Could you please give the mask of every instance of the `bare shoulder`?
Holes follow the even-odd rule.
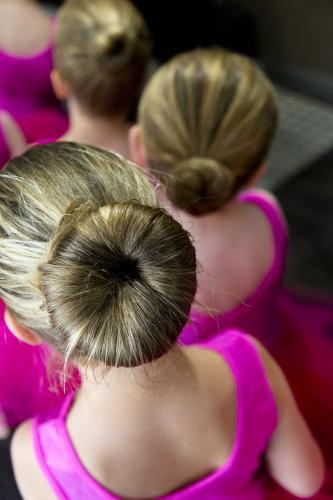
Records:
[[[51,489],[38,464],[34,448],[32,433],[32,421],[27,421],[20,425],[15,432],[11,444],[11,455],[14,471],[16,481],[21,494],[25,500],[54,500],[55,497]]]

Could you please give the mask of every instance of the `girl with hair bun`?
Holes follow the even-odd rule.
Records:
[[[101,149],[59,142],[33,148],[11,161],[0,177],[0,295],[6,304],[6,320],[12,331],[24,342],[35,345],[44,342],[57,351],[65,364],[74,364],[81,374],[82,384],[76,395],[70,394],[49,412],[21,425],[14,434],[12,455],[16,478],[23,497],[28,500],[67,499],[163,498],[178,499],[264,499],[264,479],[263,457],[272,476],[286,489],[303,497],[312,495],[320,486],[324,472],[321,454],[297,408],[282,372],[260,343],[235,329],[214,340],[190,347],[183,347],[177,340],[187,320],[196,289],[196,255],[189,235],[176,220],[157,204],[154,192],[143,172],[119,156]],[[31,385],[31,392],[39,385],[36,378]]]
[[[195,324],[183,333],[183,340],[191,342],[198,335],[202,338],[208,338],[221,328],[232,326],[245,327],[268,346],[274,337],[271,318],[275,305],[276,291],[281,285],[287,241],[284,219],[276,202],[270,194],[261,190],[243,190],[254,183],[263,170],[266,155],[276,126],[278,113],[275,93],[272,85],[262,72],[249,58],[219,49],[202,49],[178,55],[159,69],[153,76],[145,89],[139,106],[138,125],[133,127],[130,138],[133,158],[137,164],[150,167],[161,182],[160,196],[162,201],[191,233],[194,239],[201,270],[198,276],[198,289],[192,318]],[[195,331],[197,320],[200,326]]]
[[[55,69],[52,74],[54,88],[59,98],[67,101],[70,120],[69,129],[62,139],[97,145],[117,152],[129,157],[128,140],[129,115],[134,110],[146,73],[151,50],[151,41],[148,29],[141,15],[129,0],[67,0],[59,11],[57,23],[55,50]]]
[[[139,124],[131,130],[132,156],[135,162],[152,170],[160,181],[160,199],[191,234],[194,239],[200,269],[195,303],[191,311],[191,322],[182,333],[182,339],[185,344],[209,338],[230,327],[239,327],[259,338],[280,363],[287,375],[302,410],[326,454],[327,463],[332,464],[333,435],[332,431],[333,399],[332,340],[333,310],[332,301],[284,289],[282,285],[288,246],[288,236],[284,218],[278,203],[271,194],[261,189],[252,188],[264,170],[266,157],[277,122],[277,105],[274,89],[261,70],[249,58],[220,49],[207,49],[180,54],[164,65],[156,72],[146,87],[139,106]]]

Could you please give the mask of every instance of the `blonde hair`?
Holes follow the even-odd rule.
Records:
[[[159,171],[166,184],[167,195],[174,205],[194,214],[201,214],[218,209],[229,200],[245,183],[260,165],[266,155],[277,121],[277,107],[275,93],[273,87],[260,69],[249,58],[220,49],[202,49],[178,55],[159,69],[149,82],[143,94],[139,107],[139,122],[142,131],[143,141],[151,166]]]
[[[144,78],[151,50],[151,43],[148,29],[143,18],[129,0],[67,0],[59,12],[56,37],[55,56],[56,66],[78,101],[92,114],[108,117],[115,115],[127,115],[134,106]]]
[[[153,360],[166,352],[173,345],[186,321],[196,288],[195,265],[195,253],[188,235],[175,220],[157,205],[154,193],[143,173],[129,162],[112,153],[88,146],[60,142],[32,148],[23,155],[12,160],[0,175],[0,295],[18,322],[37,334],[63,354],[65,358],[79,360],[83,363],[101,362],[108,366],[136,366]]]

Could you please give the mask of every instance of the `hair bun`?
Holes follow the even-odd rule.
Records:
[[[166,188],[169,199],[174,205],[191,213],[197,215],[203,214],[217,209],[230,199],[234,187],[235,179],[233,172],[220,162],[211,158],[195,156],[185,159],[177,163],[170,171],[170,177],[168,176]]]
[[[71,204],[62,218],[50,243],[47,261],[39,266],[40,289],[44,296],[50,323],[65,347],[61,350],[67,358],[101,361],[108,366],[137,366],[156,359],[167,351],[175,342],[186,321],[196,289],[196,279],[195,252],[188,235],[176,221],[162,209],[130,201],[97,206],[92,203],[79,201]],[[69,336],[74,332],[71,342],[67,343]]]
[[[96,39],[96,44],[97,48],[102,56],[110,58],[113,62],[124,63],[128,61],[131,56],[132,52],[132,46],[129,34],[122,30],[115,27],[113,30],[108,29],[98,35]]]

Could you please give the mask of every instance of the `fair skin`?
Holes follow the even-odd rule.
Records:
[[[233,200],[220,209],[202,216],[194,216],[171,205],[160,189],[159,196],[161,202],[167,209],[192,235],[199,264],[198,285],[195,307],[204,311],[219,313],[231,311],[249,297],[258,286],[271,267],[274,256],[274,243],[270,225],[260,209],[251,204],[237,203]],[[133,161],[147,170],[149,162],[143,142],[139,124],[131,128],[129,140]],[[264,171],[266,165],[260,165],[246,188],[254,186]],[[265,193],[274,204],[275,202],[273,197]]]
[[[129,126],[124,116],[116,116],[111,119],[92,115],[91,113],[87,112],[72,93],[70,88],[60,75],[59,70],[52,70],[51,79],[54,90],[59,100],[66,101],[68,109],[70,121],[69,128],[64,136],[58,140],[71,141],[93,145],[117,152],[126,158],[130,158],[128,139]]]
[[[2,0],[0,3],[0,48],[7,53],[23,57],[37,54],[49,46],[52,31],[51,18],[35,1],[29,0]]]
[[[176,346],[167,354],[154,363],[133,369],[112,369],[104,378],[98,377],[100,368],[82,370],[83,383],[67,420],[67,427],[74,446],[82,462],[91,475],[107,488],[122,497],[131,498],[153,498],[167,493],[211,473],[226,462],[232,450],[235,437],[237,413],[235,383],[229,367],[215,352],[195,347],[185,348]],[[321,454],[297,408],[287,383],[280,369],[260,344],[253,340],[262,360],[277,403],[279,422],[266,451],[266,459],[269,471],[277,482],[292,493],[301,497],[309,497],[317,491],[322,483],[324,468]],[[25,500],[49,500],[55,497],[36,460],[31,437],[31,422],[26,422],[16,430],[12,445],[12,456],[16,479]],[[38,337],[22,328],[7,312],[6,319],[11,330],[22,339],[33,343],[39,341]]]

